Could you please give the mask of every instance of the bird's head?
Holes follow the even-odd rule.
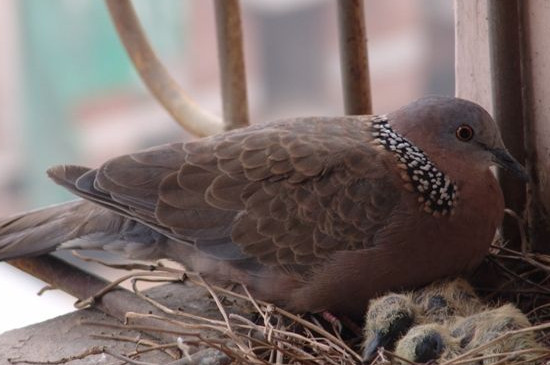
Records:
[[[424,311],[425,316],[436,322],[441,323],[445,322],[451,317],[458,314],[462,316],[472,314],[484,308],[483,304],[475,292],[472,286],[465,280],[461,278],[454,278],[456,279],[437,282],[420,290],[415,291],[413,297],[414,302]]]
[[[498,128],[495,122],[491,117],[481,106],[469,101],[452,97],[430,96],[419,99],[388,115],[390,125],[399,133],[412,142],[425,152],[436,162],[440,159],[446,159],[461,160],[475,168],[486,169],[490,166],[497,165],[513,173],[525,181],[529,180],[524,168],[507,150],[503,142]]]
[[[395,354],[404,359],[416,363],[426,363],[438,359],[446,354],[457,353],[460,349],[459,341],[453,338],[450,334],[448,328],[442,325],[432,323],[414,327],[403,337],[398,342],[395,350]]]
[[[382,297],[372,300],[366,315],[366,321],[364,329],[363,358],[363,363],[369,363],[375,356],[378,348],[392,349],[399,338],[404,335],[415,322],[417,310],[409,295],[393,293]]]

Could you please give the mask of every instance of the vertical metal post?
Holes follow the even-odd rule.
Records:
[[[505,145],[520,162],[524,162],[525,158],[522,90],[521,67],[520,24],[518,0],[489,0],[488,5],[491,75],[493,94],[493,115],[500,128]],[[505,198],[507,207],[521,214],[525,206],[526,196],[525,186],[523,182],[505,172],[499,173],[498,175]],[[516,222],[508,216],[503,223],[503,234],[505,239],[512,242],[519,242],[519,233]]]
[[[249,124],[248,106],[246,84],[245,66],[243,44],[243,38],[240,13],[239,0],[214,0],[215,7],[218,49],[218,54],[221,77],[223,109],[224,121],[226,130],[245,126]]]
[[[343,86],[345,107],[345,113],[353,115],[372,114],[372,105],[368,61],[366,33],[363,0],[338,0],[338,11],[340,42],[340,48],[341,70]]]

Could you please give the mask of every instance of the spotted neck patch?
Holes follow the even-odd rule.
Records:
[[[458,199],[458,190],[456,184],[451,181],[444,173],[440,171],[422,150],[417,147],[411,142],[393,130],[389,124],[386,115],[374,117],[371,122],[372,128],[372,133],[376,142],[386,150],[392,152],[395,156],[398,162],[398,166],[401,171],[401,177],[405,183],[404,187],[411,192],[415,192],[419,195],[418,200],[421,209],[437,217],[443,215],[452,214]]]

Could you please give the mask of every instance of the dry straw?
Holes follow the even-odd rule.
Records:
[[[127,268],[145,270],[126,275],[122,279],[132,281],[133,292],[160,310],[162,315],[127,313],[127,325],[83,322],[88,325],[139,330],[149,333],[172,333],[181,340],[170,343],[142,343],[147,351],[165,351],[169,349],[179,352],[180,356],[191,358],[189,348],[212,348],[224,355],[222,359],[235,364],[357,364],[361,362],[358,345],[360,339],[354,337],[343,339],[337,332],[313,317],[298,316],[268,303],[255,299],[244,286],[229,289],[211,285],[198,274],[160,266],[131,266]],[[493,340],[441,364],[453,365],[490,363],[495,364],[521,364],[525,362],[511,360],[521,355],[533,358],[528,363],[544,363],[544,359],[550,359],[550,348],[536,348],[497,354],[484,354],[484,350],[521,333],[536,332],[541,344],[548,345],[550,329],[550,304],[548,300],[550,292],[546,282],[550,277],[550,256],[512,250],[499,243],[493,246],[494,251],[487,260],[500,269],[500,274],[507,280],[501,281],[498,288],[483,288],[492,299],[506,297],[527,312],[534,326],[528,328],[508,332]],[[138,287],[140,281],[174,282],[182,280],[203,288],[210,294],[219,311],[219,318],[211,318],[167,307],[145,295]],[[224,298],[230,298],[244,302],[257,318],[231,313],[231,308],[224,304]],[[388,351],[380,350],[372,365],[390,364],[396,355]],[[158,326],[142,326],[131,324],[142,319],[153,319],[158,322]],[[126,355],[132,357],[138,356],[139,352]],[[533,277],[543,278],[538,282],[534,281]],[[187,346],[182,350],[182,342]],[[510,260],[516,264],[510,266]],[[90,298],[89,303],[97,298]],[[408,363],[404,358],[399,360]]]
[[[115,265],[77,255],[82,259],[98,262],[109,267],[134,271],[116,280],[93,297],[76,304],[80,308],[89,306],[100,297],[124,281],[130,280],[134,293],[158,309],[160,314],[130,312],[126,314],[126,324],[82,321],[82,325],[97,326],[104,328],[134,330],[153,335],[164,340],[147,339],[103,334],[93,336],[98,338],[136,343],[136,350],[126,354],[117,354],[105,347],[94,347],[83,353],[70,358],[47,362],[32,362],[12,359],[11,363],[44,364],[62,364],[77,359],[100,353],[108,354],[128,364],[143,365],[153,365],[138,359],[146,352],[161,351],[173,359],[172,365],[196,364],[200,358],[221,364],[315,364],[348,365],[361,363],[359,344],[361,339],[353,334],[342,337],[340,333],[322,320],[312,316],[300,316],[254,298],[244,286],[224,288],[210,284],[198,274],[160,265],[131,264]],[[479,288],[488,301],[512,301],[529,316],[534,326],[505,333],[491,341],[441,364],[448,365],[479,364],[545,364],[550,358],[550,255],[530,253],[524,230],[521,231],[522,241],[518,249],[512,249],[501,241],[496,241],[487,260],[497,271],[501,278],[495,287]],[[217,315],[209,316],[183,311],[177,308],[171,308],[149,297],[138,288],[140,282],[172,283],[181,281],[204,289],[211,297],[217,308]],[[484,352],[487,348],[525,332],[536,332],[541,347],[497,354]],[[396,355],[381,348],[372,365],[391,364]],[[247,307],[246,313],[232,311],[232,304],[240,301],[240,308]],[[519,226],[523,228],[523,222],[514,212],[506,211],[518,220]],[[532,359],[524,362],[512,360],[522,357]],[[403,363],[411,363],[403,359],[398,359]]]

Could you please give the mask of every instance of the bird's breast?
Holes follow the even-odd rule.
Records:
[[[449,221],[452,226],[452,231],[455,232],[453,239],[453,244],[458,245],[462,245],[476,255],[475,259],[480,261],[487,252],[494,238],[497,229],[500,225],[502,221],[504,213],[504,201],[502,192],[496,179],[491,171],[487,170],[477,175],[475,181],[468,181],[460,184],[460,199],[457,206],[456,212]]]
[[[294,292],[291,300],[294,307],[303,310],[330,310],[336,312],[361,315],[372,297],[389,290],[417,287],[447,276],[454,276],[466,273],[477,267],[487,252],[503,214],[503,200],[501,191],[493,175],[488,171],[477,180],[466,183],[456,183],[461,193],[453,214],[445,216],[434,215],[419,208],[417,198],[413,192],[407,192],[402,201],[403,205],[389,223],[385,232],[381,233],[374,247],[362,250],[336,252],[327,262],[312,275],[302,289]]]

